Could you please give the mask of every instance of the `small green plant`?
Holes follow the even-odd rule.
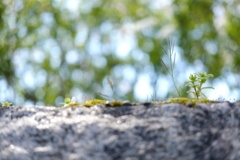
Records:
[[[194,98],[199,99],[202,94],[205,98],[207,96],[201,92],[203,91],[201,90],[206,89],[215,89],[212,87],[202,87],[202,85],[206,82],[207,78],[212,77],[214,76],[212,74],[200,73],[194,73],[189,76],[189,81],[185,81],[184,84],[185,82],[187,87],[188,86],[193,89],[193,91],[189,90],[188,92],[187,90],[187,93],[191,93],[196,97]]]
[[[13,104],[11,103],[6,101],[2,103],[3,108],[4,107],[11,106]]]
[[[63,107],[69,106],[78,105],[78,103],[76,103],[76,98],[74,97],[70,98],[72,99],[68,98],[65,98],[63,103],[59,103],[62,105],[63,105]]]

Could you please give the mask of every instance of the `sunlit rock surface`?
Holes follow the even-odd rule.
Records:
[[[96,106],[89,108],[79,106],[67,108],[45,107],[10,107],[0,108],[0,160],[104,160],[160,160],[160,159],[173,160],[240,160],[240,103],[224,103],[200,104],[194,107],[190,107],[178,104],[166,104],[162,105],[146,104],[145,106],[141,104],[129,106],[114,107]]]

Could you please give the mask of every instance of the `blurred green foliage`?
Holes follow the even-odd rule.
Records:
[[[229,1],[215,0],[206,1],[200,0],[164,0],[139,0],[133,1],[123,0],[119,1],[115,0],[110,1],[104,0],[79,1],[75,0],[39,0],[35,1],[21,0],[2,0],[0,4],[0,80],[7,82],[7,89],[13,91],[12,95],[7,99],[21,104],[28,100],[34,103],[39,102],[49,105],[56,105],[65,98],[79,93],[83,97],[92,97],[99,98],[99,92],[107,92],[111,90],[107,83],[107,76],[111,77],[116,86],[117,96],[123,99],[136,100],[134,88],[139,77],[143,73],[147,73],[151,78],[151,84],[155,89],[159,77],[167,74],[160,61],[160,57],[164,58],[164,52],[162,47],[167,48],[167,39],[171,36],[178,48],[180,62],[188,64],[190,68],[198,69],[199,62],[205,71],[212,74],[216,77],[222,77],[229,72],[237,76],[239,82],[240,62],[239,34],[240,22],[240,2],[236,0]],[[176,77],[186,74],[186,70],[179,65],[176,69]],[[235,83],[229,83],[230,88],[239,89],[239,85]],[[168,96],[176,96],[175,90],[169,90]],[[130,48],[126,44],[122,45],[122,41],[132,44]],[[34,76],[34,80],[28,80],[29,76]],[[125,73],[130,67],[133,72]],[[181,88],[184,94],[187,89]],[[161,93],[161,87],[156,90]],[[124,50],[129,54],[123,55]]]

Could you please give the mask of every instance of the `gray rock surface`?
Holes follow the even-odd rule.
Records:
[[[177,103],[173,104],[156,105],[152,104],[116,107],[95,106],[91,108],[79,106],[67,108],[45,107],[8,107],[0,108],[0,160],[240,160],[240,103],[225,103],[200,104],[191,108]]]

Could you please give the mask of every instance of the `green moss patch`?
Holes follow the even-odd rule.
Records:
[[[81,105],[87,107],[91,107],[97,104],[101,104],[106,105],[112,107],[118,106],[122,106],[123,104],[122,102],[116,101],[110,102],[106,100],[100,99],[92,99],[94,100],[89,100],[83,103],[70,103],[63,105],[66,107],[78,106]]]
[[[183,104],[192,103],[194,105],[196,105],[198,103],[206,103],[217,102],[212,100],[206,99],[195,99],[181,98],[172,98],[168,100],[167,103],[179,103]]]

